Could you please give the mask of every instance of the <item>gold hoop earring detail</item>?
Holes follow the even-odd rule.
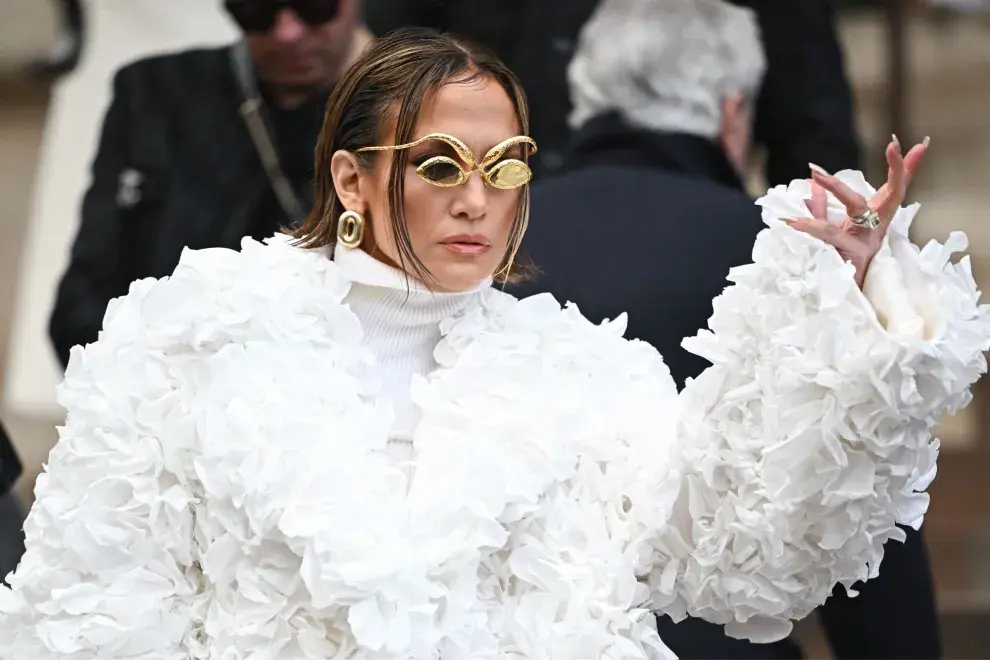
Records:
[[[362,214],[355,211],[346,211],[339,216],[338,221],[337,237],[338,243],[347,248],[352,249],[359,247],[363,241],[365,226],[365,220]]]

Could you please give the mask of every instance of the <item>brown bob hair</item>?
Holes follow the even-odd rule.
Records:
[[[336,244],[339,217],[345,210],[337,196],[330,169],[331,158],[338,149],[354,152],[362,168],[371,169],[374,153],[355,153],[358,148],[388,144],[381,131],[391,119],[395,122],[394,145],[410,142],[421,107],[440,87],[452,82],[464,82],[482,77],[493,80],[504,88],[514,106],[521,133],[529,134],[529,113],[526,98],[519,80],[494,54],[464,39],[425,28],[404,28],[377,39],[345,73],[330,96],[315,153],[315,203],[304,223],[290,232],[299,247],[320,248]],[[389,216],[388,227],[395,239],[401,268],[424,283],[436,280],[413,251],[404,213],[404,175],[408,162],[408,151],[394,151],[387,185],[388,197],[384,206]],[[519,206],[511,228],[507,250],[496,270],[495,279],[502,283],[521,281],[532,273],[532,265],[517,256],[528,222],[530,197],[528,184],[522,189]],[[524,149],[523,159],[528,158],[528,151]]]

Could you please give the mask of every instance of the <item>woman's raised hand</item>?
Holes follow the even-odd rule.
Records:
[[[904,201],[911,178],[917,170],[929,145],[929,138],[911,148],[907,155],[903,155],[899,141],[894,137],[887,147],[888,180],[869,201],[817,165],[810,164],[812,196],[807,205],[813,217],[786,220],[791,227],[810,234],[834,246],[844,260],[851,262],[856,267],[856,281],[861,287],[870,262],[881,246],[882,240],[897,210]],[[841,223],[827,222],[827,196],[829,192],[845,206],[847,215]],[[875,212],[879,223],[872,229],[862,223],[864,219],[869,220],[870,212]]]

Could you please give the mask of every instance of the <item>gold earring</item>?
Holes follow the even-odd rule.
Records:
[[[365,225],[365,220],[362,214],[355,211],[346,211],[338,217],[338,226],[337,235],[338,243],[347,248],[352,249],[359,247],[363,241]]]

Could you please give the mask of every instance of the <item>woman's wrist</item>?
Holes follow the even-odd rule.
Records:
[[[860,259],[860,263],[853,263],[855,270],[855,275],[854,275],[857,286],[862,290],[863,288],[867,273],[872,260],[872,255],[868,258]]]

